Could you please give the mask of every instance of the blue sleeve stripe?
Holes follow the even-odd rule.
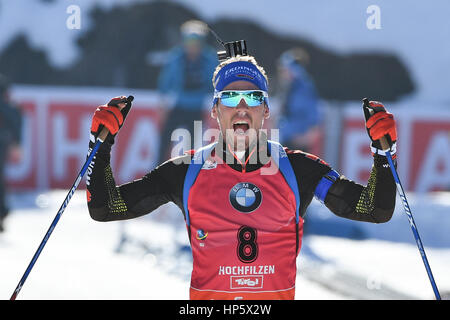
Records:
[[[202,167],[202,164],[199,164],[191,163],[188,168],[184,183],[183,192],[183,204],[185,213],[186,223],[189,227],[190,225],[190,220],[188,208],[188,201],[189,193],[190,189],[194,183],[198,174]]]
[[[275,161],[287,183],[291,189],[294,194],[296,202],[296,210],[295,215],[297,224],[299,223],[300,211],[300,195],[298,187],[297,179],[291,164],[286,153],[280,143],[274,141],[268,140],[268,144],[271,151],[271,155],[273,160]]]
[[[315,190],[314,194],[317,199],[323,203],[330,187],[340,176],[340,175],[337,171],[333,170],[332,170],[322,177],[317,186]]]
[[[194,155],[189,166],[185,177],[183,189],[183,205],[185,213],[186,223],[190,227],[190,220],[188,206],[188,202],[189,194],[190,190],[196,179],[205,161],[209,156],[217,143],[213,143],[209,145],[199,149]]]

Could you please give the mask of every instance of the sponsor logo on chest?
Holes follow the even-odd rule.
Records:
[[[229,200],[233,208],[240,212],[245,213],[250,213],[256,210],[261,205],[262,201],[262,193],[260,189],[255,185],[251,183],[245,182],[241,182],[232,187],[229,193]]]

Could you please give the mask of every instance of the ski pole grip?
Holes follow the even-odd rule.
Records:
[[[383,137],[379,139],[380,144],[383,151],[390,150],[390,146],[385,136],[383,136]],[[363,101],[363,107],[367,109],[371,116],[372,115],[374,114],[374,110],[373,109],[370,105],[369,100],[368,98],[364,98]]]
[[[390,150],[390,147],[387,141],[386,137],[383,137],[379,139],[380,143],[381,146],[383,151]]]
[[[106,138],[109,133],[109,130],[105,127],[104,127],[99,134],[97,138],[103,142],[104,142]]]
[[[109,131],[105,126],[100,132],[98,136],[97,135],[98,140],[99,138],[103,143],[107,137],[109,133]],[[131,95],[127,97],[127,99],[126,106],[123,108],[129,107],[127,111],[124,116],[124,120],[125,118],[128,113],[130,107],[131,109],[131,104],[134,99],[134,96]]]

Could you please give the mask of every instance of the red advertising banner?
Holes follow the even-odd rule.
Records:
[[[21,158],[14,161],[10,161],[7,166],[5,174],[7,179],[8,185],[16,189],[34,189],[38,188],[38,163],[37,159],[38,153],[38,141],[36,133],[38,129],[38,121],[36,103],[32,100],[23,100],[20,105],[23,115],[22,145],[21,150]]]
[[[393,113],[397,123],[398,139],[397,148],[398,172],[403,185],[406,190],[419,192],[438,191],[450,190],[450,111],[440,107],[431,108],[425,111],[419,107],[397,105],[389,106],[389,110]],[[355,181],[366,183],[371,169],[372,159],[369,146],[370,142],[365,129],[361,106],[356,104],[346,108],[342,126],[340,164],[340,173]]]
[[[154,91],[130,89],[54,87],[36,86],[16,86],[12,92],[12,99],[22,107],[24,118],[21,159],[7,164],[6,173],[8,185],[14,190],[31,190],[55,188],[66,189],[72,184],[86,158],[88,147],[91,118],[97,106],[105,103],[115,96],[133,94],[135,98],[132,111],[127,118],[126,123],[116,138],[111,164],[117,184],[128,182],[141,177],[157,165],[161,128],[165,113],[160,97]],[[440,190],[450,190],[450,111],[438,106],[425,111],[418,106],[396,104],[387,106],[394,115],[397,122],[398,137],[397,152],[399,175],[406,190],[421,192]],[[335,169],[350,179],[366,184],[372,165],[372,158],[369,147],[370,141],[365,130],[361,104],[351,103],[344,108],[342,120],[340,132],[332,132],[332,136],[340,136],[339,163]],[[205,121],[203,128],[214,127],[214,122]]]
[[[8,163],[6,170],[7,181],[10,187],[17,190],[27,190],[55,188],[69,188],[85,161],[88,150],[90,127],[92,116],[97,106],[108,102],[110,98],[128,91],[126,90],[44,87],[22,86],[14,88],[13,95],[13,100],[20,105],[24,115],[24,120],[22,144],[22,158],[15,163]],[[144,90],[130,90],[138,97],[133,105],[133,110],[127,118],[126,124],[116,138],[111,163],[117,183],[123,183],[141,177],[156,166],[162,114],[162,108],[155,93]],[[85,187],[85,182],[80,183],[81,188]]]

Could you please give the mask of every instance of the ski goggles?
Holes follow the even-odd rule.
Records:
[[[256,107],[261,105],[265,101],[267,104],[268,92],[261,90],[244,90],[240,91],[236,90],[227,90],[223,91],[216,91],[214,94],[215,101],[218,101],[215,99],[220,99],[220,103],[228,107],[237,107],[243,98],[245,102],[249,107]]]

